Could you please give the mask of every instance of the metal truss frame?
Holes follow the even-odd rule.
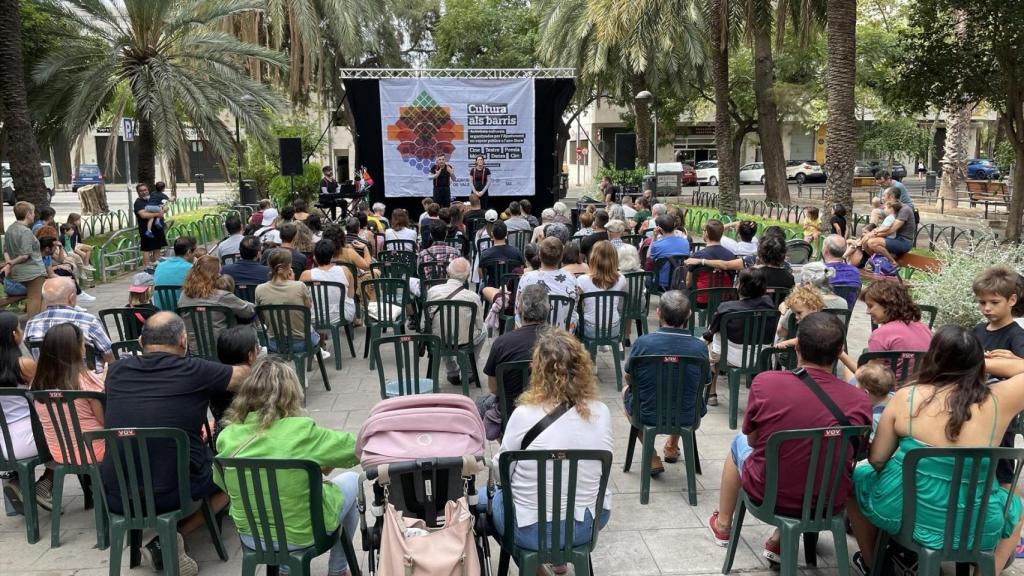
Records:
[[[575,68],[530,68],[486,69],[450,68],[445,69],[435,68],[343,68],[339,70],[341,79],[387,79],[410,78],[441,78],[464,79],[511,79],[534,78],[550,79],[557,78],[575,78]]]

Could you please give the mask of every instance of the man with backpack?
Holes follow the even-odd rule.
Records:
[[[675,218],[667,213],[656,217],[654,239],[648,253],[648,258],[653,264],[657,264],[660,259],[669,259],[670,265],[662,265],[660,270],[655,270],[655,280],[662,289],[668,289],[672,279],[673,271],[678,268],[690,253],[690,247],[688,239],[684,236],[675,234],[676,224]]]

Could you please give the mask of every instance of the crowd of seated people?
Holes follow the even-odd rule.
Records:
[[[171,257],[131,279],[129,306],[138,311],[141,353],[115,359],[107,329],[96,316],[77,307],[75,278],[49,276],[39,285],[40,308],[21,329],[16,314],[0,313],[0,389],[104,391],[107,403],[81,402],[76,406],[83,431],[125,427],[170,427],[188,433],[190,494],[220,511],[239,493],[238,479],[215,470],[212,457],[304,458],[327,470],[356,467],[355,436],[318,425],[303,409],[304,390],[291,362],[278,358],[279,337],[259,343],[257,306],[288,304],[311,308],[314,299],[307,282],[331,282],[329,321],[358,323],[362,283],[388,271],[374,264],[396,239],[416,264],[438,264],[421,301],[404,312],[411,318],[441,302],[466,302],[476,310],[476,322],[460,321],[476,353],[492,338],[483,370],[488,387],[475,394],[482,419],[496,425],[497,454],[523,449],[526,433],[556,408],[562,415],[527,446],[535,451],[580,448],[613,451],[611,413],[599,399],[595,362],[581,342],[597,333],[597,303],[585,295],[634,290],[626,274],[647,271],[657,327],[634,338],[625,363],[624,410],[633,426],[652,425],[658,402],[653,370],[640,356],[686,356],[708,363],[708,382],[700,382],[697,368],[687,369],[679,389],[697,401],[685,405],[677,423],[694,423],[717,406],[718,365],[741,366],[744,328],[725,314],[752,310],[779,311],[780,319],[755,336],[760,344],[791,352],[798,370],[766,370],[753,376],[739,433],[732,442],[723,470],[717,508],[706,524],[716,544],[727,545],[741,490],[755,501],[765,496],[769,437],[780,431],[855,425],[873,427],[867,462],[843,461],[837,511],[848,513],[859,548],[850,561],[865,574],[874,558],[877,531],[898,532],[903,494],[902,462],[907,450],[936,446],[979,447],[1013,446],[1012,418],[1024,409],[1024,277],[1008,267],[994,266],[975,279],[973,294],[984,321],[975,328],[929,327],[906,282],[881,277],[850,293],[837,288],[862,286],[856,264],[847,260],[847,239],[837,233],[824,236],[822,261],[790,266],[784,232],[750,222],[704,221],[698,239],[688,236],[680,210],[642,197],[628,207],[613,198],[572,215],[564,204],[532,215],[529,201],[515,200],[503,212],[482,209],[478,198],[442,209],[431,201],[415,227],[405,209],[366,205],[341,224],[325,223],[306,205],[261,208],[259,222],[227,218],[224,237],[207,256],[191,237],[178,237]],[[1021,507],[1012,488],[1012,465],[1000,460],[982,537],[1000,569],[1008,563],[1019,540]],[[535,469],[521,462],[489,503],[492,530],[504,530],[502,501],[515,494],[517,544],[535,543],[540,523]],[[218,362],[195,357],[196,339],[181,316],[153,305],[154,286],[181,286],[176,306],[224,306],[235,318],[214,318]],[[896,379],[888,361],[859,362],[842,314],[852,310],[873,325],[866,352],[923,352],[906,381]],[[340,526],[355,534],[357,475],[345,471],[324,485],[324,522],[329,532]],[[776,514],[799,515],[811,454],[792,449],[781,456]],[[600,470],[583,466],[577,479],[576,538],[589,538],[591,526],[607,524],[612,500],[595,510]],[[36,449],[28,402],[6,396],[0,400],[16,457],[30,456]],[[916,487],[920,511],[944,508],[953,471],[946,461],[929,462]],[[157,511],[178,508],[177,480],[164,446],[152,453]],[[919,543],[936,549],[944,543],[945,512],[926,512],[914,519]],[[107,503],[117,513],[122,502],[107,451],[95,442],[90,453],[101,467]],[[672,435],[651,458],[650,473],[656,476],[681,458],[680,437]],[[297,317],[285,339],[298,352],[309,342],[326,352],[326,334],[305,331]],[[286,513],[289,541],[310,542],[311,522],[307,515]],[[710,305],[689,292],[712,287],[736,288],[735,297]],[[865,246],[894,257],[905,246],[883,234],[866,239]],[[602,316],[612,333],[626,336],[624,301]],[[341,544],[330,552],[329,575],[350,573]],[[52,473],[44,470],[35,496],[42,507],[51,505]],[[161,569],[161,541],[150,535],[142,546],[148,562]],[[444,359],[448,384],[461,385],[465,368],[456,357]],[[230,508],[244,546],[255,544],[243,510]],[[15,478],[6,477],[3,495],[18,508],[26,501]],[[784,555],[777,532],[764,543],[763,556],[776,563]],[[41,443],[55,449],[55,424],[40,412]],[[179,570],[186,575],[199,571],[179,536]],[[531,361],[529,376],[513,373],[498,381],[502,364]],[[279,485],[288,509],[299,510],[299,485]],[[185,536],[204,524],[201,512],[180,520],[178,533]],[[410,328],[439,334],[438,319],[430,313]],[[894,219],[880,229],[898,233],[908,212],[894,206]],[[525,251],[509,243],[510,232],[529,232]],[[691,322],[698,310],[706,315],[706,330],[698,334]],[[552,315],[553,295],[572,302]],[[839,419],[815,388],[844,414]],[[237,286],[254,287],[250,301]],[[204,435],[215,430],[215,452]],[[498,265],[509,277],[492,277]]]

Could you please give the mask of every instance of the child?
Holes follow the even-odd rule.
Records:
[[[804,218],[799,222],[804,232],[804,240],[809,243],[815,244],[821,233],[820,210],[816,207],[808,207],[805,212]]]
[[[161,182],[157,182],[152,190],[148,199],[148,203],[143,211],[157,214],[163,210],[163,204],[170,200],[163,192],[165,185]],[[152,218],[147,220],[146,227],[145,236],[153,239],[153,228],[163,229],[163,218]]]
[[[855,375],[856,385],[867,393],[872,402],[873,407],[872,438],[878,425],[879,420],[890,398],[894,392],[895,384],[895,374],[886,366],[878,362],[869,362],[857,369]]]
[[[846,237],[847,224],[846,215],[846,208],[840,204],[836,204],[833,209],[833,215],[830,222],[831,233]]]
[[[882,207],[882,199],[876,196],[871,198],[871,203],[872,209],[869,218],[869,223],[877,227],[881,222],[884,217],[884,210]]]
[[[83,261],[85,270],[90,273],[96,271],[91,265],[92,246],[81,242],[81,215],[77,213],[70,213],[67,220],[66,225],[61,226],[61,234],[64,235],[65,226],[69,226],[70,230],[68,241],[62,236],[61,241],[67,251],[78,255]],[[70,248],[67,246],[70,242]]]
[[[797,324],[808,314],[822,311],[825,307],[824,299],[811,285],[801,285],[794,289],[786,299],[780,309],[783,314],[780,319],[777,334],[781,340],[775,344],[775,348],[791,348],[795,346],[797,341],[796,334],[789,334],[790,317],[795,316]]]
[[[145,272],[140,272],[135,274],[132,278],[129,290],[129,297],[127,307],[137,309],[133,315],[137,323],[137,333],[141,333],[142,328],[148,318],[160,310],[152,302],[154,283],[153,276]]]
[[[893,224],[899,211],[903,205],[897,200],[891,200],[885,204],[884,212],[885,216],[879,228],[882,229],[887,229]]]

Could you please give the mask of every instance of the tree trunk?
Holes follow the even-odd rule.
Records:
[[[29,201],[36,206],[48,206],[50,202],[41,167],[41,158],[34,134],[27,102],[27,94],[22,56],[21,20],[18,0],[0,0],[0,68],[6,71],[0,81],[0,116],[3,120],[13,184],[17,200]]]
[[[1006,233],[1006,239],[1010,241],[1019,241],[1021,236],[1021,221],[1024,214],[1024,142],[1015,141],[1015,162],[1012,185],[1012,194],[1009,209]]]
[[[728,27],[728,0],[711,0],[710,12],[711,18],[709,34],[711,42],[712,77],[715,105],[715,139],[718,164],[719,194],[719,210],[724,214],[735,216],[739,198],[738,179],[736,157],[733,152],[731,139],[732,131],[729,109],[729,100]]]
[[[758,130],[765,173],[764,177],[766,199],[786,205],[790,203],[779,117],[774,90],[774,66],[771,42],[771,30],[766,23],[754,31],[754,65],[755,69],[754,90],[756,97],[758,120]]]
[[[651,122],[652,122],[650,102],[633,99],[633,104],[635,115],[636,155],[636,167],[646,170],[650,159]],[[634,75],[630,83],[632,92],[634,96],[647,88],[644,79],[638,75]]]
[[[149,119],[138,118],[138,129],[139,133],[137,138],[138,154],[138,183],[147,183],[151,188],[155,182],[156,160],[156,149],[152,123]],[[190,181],[190,174],[185,174],[186,181]],[[128,177],[129,181],[131,177],[129,173]]]
[[[833,206],[840,203],[852,214],[852,191],[857,135],[854,94],[856,63],[856,0],[827,0],[827,77],[826,84],[828,104],[826,142],[826,166],[827,174],[825,215],[830,215]]]
[[[967,138],[970,124],[971,110],[969,106],[958,107],[951,107],[946,109],[946,136],[944,146],[944,154],[941,161],[942,175],[937,202],[937,206],[944,204],[949,207],[956,207],[956,196],[959,185],[965,178],[967,151]]]

